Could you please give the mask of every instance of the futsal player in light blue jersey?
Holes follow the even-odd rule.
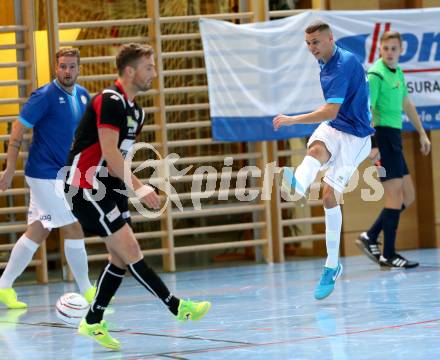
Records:
[[[30,201],[27,219],[27,229],[13,247],[9,261],[0,279],[0,302],[11,308],[24,308],[28,305],[17,300],[17,294],[12,287],[14,282],[30,263],[35,252],[53,228],[62,228],[65,239],[65,255],[81,293],[91,302],[96,291],[89,281],[87,257],[82,228],[71,212],[64,198],[63,179],[57,180],[57,174],[66,164],[75,131],[90,99],[88,92],[76,83],[79,74],[80,60],[79,49],[67,48],[56,52],[56,79],[33,92],[21,111],[18,119],[13,124],[8,146],[6,170],[0,175],[0,190],[3,191],[10,187],[15,172],[17,159],[24,132],[29,128],[33,129],[33,139],[29,151],[29,156],[25,169],[25,178],[30,190]]]
[[[325,215],[327,258],[321,278],[315,290],[315,298],[319,300],[329,296],[334,288],[336,279],[342,274],[342,265],[339,261],[339,247],[342,223],[342,215],[338,200],[350,178],[361,162],[369,155],[371,147],[370,135],[375,131],[370,125],[371,117],[369,106],[368,82],[363,68],[354,55],[336,45],[329,25],[321,21],[315,21],[305,29],[305,38],[309,51],[315,56],[321,68],[320,81],[326,104],[311,113],[294,116],[278,115],[273,119],[274,128],[299,124],[321,123],[310,138],[307,145],[307,154],[296,170],[284,168],[282,189],[303,197],[321,169],[326,171],[323,188],[323,200]]]

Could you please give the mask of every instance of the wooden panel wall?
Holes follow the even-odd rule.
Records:
[[[378,9],[380,5],[380,0],[353,1],[351,0],[330,0],[330,2],[329,6],[330,6],[329,10],[359,10]]]
[[[1,0],[0,3],[0,26],[11,25],[15,25],[14,6],[13,0]]]
[[[440,0],[418,0],[421,2],[421,6],[419,7],[440,7]]]

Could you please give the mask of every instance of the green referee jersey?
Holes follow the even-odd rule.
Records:
[[[403,72],[398,66],[395,72],[389,69],[383,61],[379,58],[368,71],[368,75],[370,91],[370,100],[373,117],[374,126],[385,126],[400,129],[402,129],[402,122],[403,100],[408,94]]]

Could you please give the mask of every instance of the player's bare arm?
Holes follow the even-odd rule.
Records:
[[[316,110],[310,113],[293,116],[280,115],[276,116],[273,120],[273,125],[275,130],[279,129],[282,126],[287,126],[297,124],[306,124],[319,123],[336,118],[341,104],[327,103]]]
[[[113,129],[105,128],[100,128],[98,131],[102,154],[113,174],[125,182],[126,177],[128,174],[131,178],[131,184],[125,184],[131,187],[146,204],[149,208],[158,209],[160,206],[160,200],[158,196],[151,187],[145,186],[143,184],[131,171],[129,167],[125,162],[123,157],[118,148],[119,133]]]
[[[7,165],[5,171],[1,174],[0,179],[0,190],[3,191],[9,188],[11,184],[14,173],[16,168],[16,164],[23,136],[26,130],[26,128],[19,120],[15,120],[13,124],[8,147],[7,156]]]
[[[403,108],[408,117],[418,132],[420,137],[420,150],[423,155],[428,155],[430,151],[431,147],[431,143],[423,127],[414,105],[409,97],[405,96],[403,100]]]

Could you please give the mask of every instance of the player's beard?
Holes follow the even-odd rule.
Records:
[[[150,90],[152,87],[152,81],[149,81],[145,83],[137,82],[135,84],[138,89],[138,91],[142,91],[144,92]]]
[[[76,83],[77,75],[76,77],[72,77],[66,78],[67,77],[61,78],[59,77],[58,79],[59,83],[65,87],[71,87]]]

